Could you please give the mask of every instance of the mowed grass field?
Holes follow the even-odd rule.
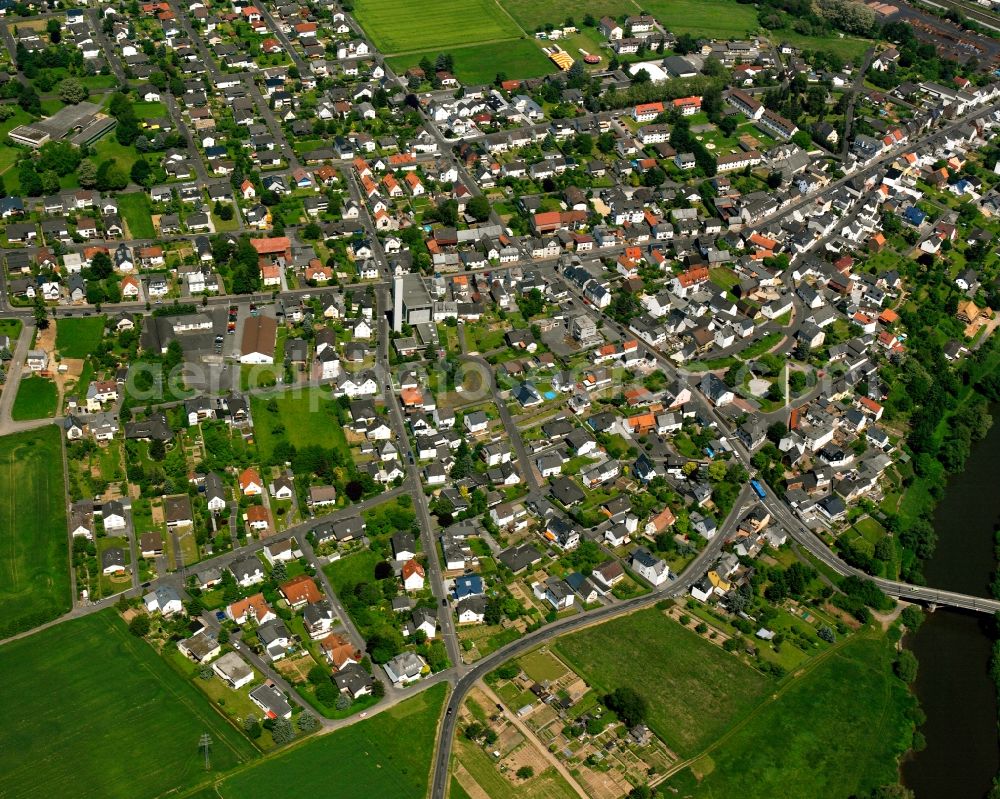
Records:
[[[0,483],[4,488],[0,495],[0,639],[31,628],[67,612],[71,602],[65,500],[61,456],[60,429],[54,425],[0,438]]]
[[[11,411],[12,419],[16,421],[34,420],[51,417],[55,415],[58,398],[58,389],[52,380],[38,376],[27,376],[22,378]]]
[[[391,68],[399,74],[417,64],[425,55],[433,62],[439,52],[447,52],[453,56],[455,73],[458,79],[466,83],[492,83],[499,71],[511,78],[523,78],[538,77],[555,71],[555,66],[545,55],[535,40],[514,39],[497,43],[478,44],[468,47],[449,48],[445,47],[394,57],[387,59]]]
[[[334,733],[313,739],[268,758],[223,780],[215,786],[218,795],[224,799],[245,799],[249,797],[281,797],[285,799],[313,799],[320,796],[332,799],[423,799],[427,791],[439,718],[446,691],[444,684],[433,687],[366,721],[361,721]]]
[[[9,799],[44,796],[104,799],[154,797],[195,786],[206,779],[198,737],[207,732],[212,738],[211,760],[213,772],[228,770],[257,756],[256,748],[210,706],[197,689],[179,676],[149,644],[132,636],[116,613],[111,609],[58,625],[31,637],[0,647],[0,671],[4,676],[6,722],[0,735],[0,773],[4,773],[1,794]]]
[[[144,192],[132,192],[118,195],[117,199],[121,215],[127,226],[132,238],[150,239],[155,238],[156,234],[152,221],[152,213],[150,197]]]
[[[86,317],[76,317],[58,320],[56,332],[56,348],[63,358],[86,358],[94,351],[102,339],[105,327],[106,319],[103,315]]]
[[[652,608],[561,638],[554,648],[591,686],[603,693],[624,686],[631,687],[646,699],[649,708],[648,725],[672,749],[684,757],[693,756],[718,737],[737,720],[748,713],[776,683],[732,655],[668,618],[661,611]]]
[[[699,797],[739,796],[745,799],[770,799],[781,796],[809,799],[867,795],[875,787],[897,782],[897,757],[910,746],[911,725],[905,714],[915,701],[905,685],[893,675],[891,665],[896,652],[886,637],[864,634],[853,637],[803,675],[795,678],[751,714],[750,718],[714,749],[667,782],[664,794]]]
[[[408,0],[357,0],[353,13],[379,50],[387,55],[449,47],[514,38],[520,34],[513,22],[493,0],[427,0],[421,3],[413,3]]]
[[[313,444],[326,448],[336,448],[341,450],[346,459],[350,461],[350,452],[333,402],[327,393],[318,388],[293,389],[281,394],[251,397],[251,409],[255,423],[254,434],[263,459],[269,459],[278,441],[284,438],[298,449]],[[278,409],[276,413],[269,410],[268,406],[271,399],[276,401]],[[276,423],[284,427],[284,433],[274,433]]]

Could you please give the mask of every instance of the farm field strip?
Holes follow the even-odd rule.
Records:
[[[0,670],[5,676],[9,720],[0,739],[0,769],[4,774],[4,796],[13,798],[43,795],[132,799],[137,796],[155,796],[195,786],[205,779],[203,757],[197,745],[201,734],[208,732],[213,740],[211,757],[213,770],[228,770],[257,756],[256,749],[212,708],[196,689],[175,672],[150,645],[130,635],[114,611],[108,610],[52,627],[32,637],[0,647]],[[28,745],[33,757],[22,757]]]
[[[0,479],[5,487],[0,499],[0,603],[0,638],[28,629],[56,617],[70,609],[70,586],[65,507],[59,431],[54,425],[37,430],[0,438]]]
[[[445,47],[462,43],[491,42],[518,36],[506,14],[495,4],[486,0],[436,0],[421,4],[414,4],[401,0],[362,0],[355,6],[355,14],[379,50],[388,55],[403,52]]]

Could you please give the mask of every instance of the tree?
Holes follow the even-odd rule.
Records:
[[[792,137],[792,142],[799,146],[804,150],[809,150],[812,143],[811,135],[806,130],[798,130]]]
[[[725,479],[727,466],[726,462],[722,460],[715,460],[708,466],[708,478],[714,482],[719,482]]]
[[[166,451],[164,442],[158,439],[151,441],[149,448],[149,457],[156,462],[163,462],[166,456]]]
[[[36,168],[41,171],[52,171],[61,176],[68,175],[76,170],[81,160],[81,154],[79,149],[66,141],[49,141],[39,149],[39,156]]]
[[[731,136],[736,130],[739,124],[739,122],[735,115],[731,115],[723,118],[719,124],[720,131],[726,136]]]
[[[276,744],[283,744],[291,741],[294,737],[295,733],[290,721],[287,719],[280,718],[275,720],[271,729],[272,738]]]
[[[242,722],[242,726],[244,731],[250,739],[255,740],[261,738],[262,730],[260,722],[257,717],[253,715],[249,715],[244,718]]]
[[[92,188],[96,185],[97,179],[97,167],[92,161],[85,159],[78,164],[77,171],[77,178],[82,188]]]
[[[130,173],[131,180],[137,184],[146,188],[150,187],[154,181],[154,175],[151,167],[145,158],[140,158],[134,162],[131,168]]]
[[[92,258],[90,270],[92,275],[98,279],[104,279],[110,276],[113,271],[113,265],[110,256],[105,252],[98,252]]]
[[[385,694],[385,685],[381,680],[375,679],[371,686],[371,692],[373,697],[377,699],[383,698]]]
[[[60,187],[59,175],[54,170],[46,170],[40,174],[42,190],[43,194],[52,194],[57,192]]]
[[[86,99],[88,95],[88,91],[78,79],[69,77],[65,79],[60,83],[58,93],[59,99],[68,104],[77,104]]]
[[[319,225],[315,222],[309,222],[302,230],[302,237],[309,240],[319,240],[322,236],[322,231]]]
[[[316,729],[318,726],[318,720],[312,713],[304,712],[297,718],[297,725],[300,731],[305,732],[309,732]]]
[[[534,776],[534,770],[532,766],[526,765],[521,767],[515,772],[516,776],[520,779],[525,780],[529,779]]]
[[[129,624],[129,629],[130,633],[137,637],[142,638],[149,634],[151,627],[151,621],[149,616],[145,614],[138,614],[133,618]]]
[[[778,444],[787,432],[787,427],[784,422],[778,421],[768,426],[766,435],[768,439],[775,444]]]
[[[488,198],[483,195],[479,195],[474,197],[467,202],[465,211],[477,221],[482,222],[488,219],[490,215],[491,207]]]
[[[828,626],[824,625],[817,630],[817,635],[820,639],[833,644],[835,640],[835,635],[832,629]]]
[[[473,741],[479,740],[482,736],[485,730],[484,726],[480,723],[474,721],[467,725],[464,731],[464,735],[468,740]]]
[[[617,688],[605,696],[605,704],[630,728],[642,723],[646,717],[648,709],[646,700],[633,689],[627,686]]]
[[[901,611],[900,618],[905,627],[910,631],[914,631],[923,623],[923,613],[921,609],[914,605],[909,605]]]
[[[96,181],[96,187],[101,191],[115,191],[123,189],[129,184],[129,177],[121,166],[109,158],[98,167]]]
[[[917,674],[918,664],[917,659],[911,651],[905,649],[900,651],[893,665],[894,673],[905,683],[912,683],[915,679]]]

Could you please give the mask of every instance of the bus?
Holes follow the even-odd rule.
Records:
[[[763,499],[766,497],[766,493],[758,480],[752,479],[750,481],[750,485],[754,492],[758,497],[759,499]]]

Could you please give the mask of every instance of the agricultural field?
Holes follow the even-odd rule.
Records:
[[[356,799],[361,785],[366,799],[422,799],[427,791],[438,722],[446,690],[445,685],[437,685],[368,720],[359,722],[337,732],[310,740],[299,746],[293,747],[224,779],[215,785],[216,795],[226,799],[242,799],[249,796],[280,796],[284,799],[312,799],[321,795],[330,799]]]
[[[33,627],[70,610],[70,587],[65,505],[61,459],[60,431],[55,425],[0,438],[0,483],[5,487],[0,501],[0,639]]]
[[[623,14],[638,15],[642,7],[629,0],[578,0],[574,3],[563,0],[556,2],[539,3],[532,0],[500,0],[500,4],[526,32],[532,33],[537,29],[550,24],[556,27],[562,27],[568,18],[572,18],[577,28],[582,26],[585,15],[589,13],[597,20],[606,15],[616,17]]]
[[[774,693],[733,732],[665,784],[669,791],[683,796],[712,797],[739,795],[751,799],[779,796],[818,797],[867,795],[874,787],[897,782],[897,757],[910,746],[912,724],[906,716],[916,701],[892,671],[895,648],[887,638],[866,634],[852,637]]]
[[[350,452],[347,444],[336,404],[329,397],[328,393],[318,388],[293,389],[280,394],[253,396],[251,402],[257,443],[263,460],[270,461],[276,445],[283,439],[297,448],[313,445],[339,450],[347,463],[351,460]]]
[[[212,736],[211,767],[218,773],[254,759],[257,753],[253,746],[218,714],[194,687],[184,681],[149,644],[132,636],[114,611],[109,610],[65,623],[0,648],[0,670],[5,676],[8,717],[0,744],[0,768],[4,775],[3,793],[6,797],[67,796],[109,799],[157,796],[194,787],[205,780],[204,761],[197,742],[204,732]]]
[[[52,380],[38,376],[28,376],[21,380],[11,411],[12,419],[16,421],[34,420],[53,417],[57,411],[58,393],[56,385]]]
[[[539,45],[532,40],[520,39],[511,39],[497,43],[486,43],[465,47],[448,48],[444,47],[397,56],[387,59],[393,70],[400,73],[417,64],[426,55],[432,62],[440,52],[449,52],[453,57],[455,75],[462,81],[468,83],[492,83],[499,71],[513,78],[526,78],[542,76],[554,71],[554,65],[544,54]]]
[[[511,20],[496,3],[485,0],[431,0],[417,5],[403,0],[359,0],[355,5],[354,14],[380,51],[387,55],[487,42],[516,38],[520,33]]]
[[[660,610],[653,608],[561,638],[553,649],[598,692],[605,693],[619,687],[631,687],[646,698],[649,706],[648,726],[673,750],[683,756],[691,756],[719,737],[734,720],[748,713],[774,685],[773,681],[737,658],[666,617]]]
[[[643,9],[658,19],[667,29],[676,34],[688,33],[708,38],[745,38],[747,34],[758,30],[757,11],[756,6],[739,4],[734,0],[650,0],[643,4]]]
[[[151,202],[148,195],[143,191],[118,194],[117,199],[121,216],[126,225],[132,238],[149,239],[155,238],[156,233],[151,218],[152,213]]]
[[[56,334],[56,348],[63,358],[86,358],[95,350],[103,337],[106,321],[103,315],[87,317],[77,317],[58,320]]]

